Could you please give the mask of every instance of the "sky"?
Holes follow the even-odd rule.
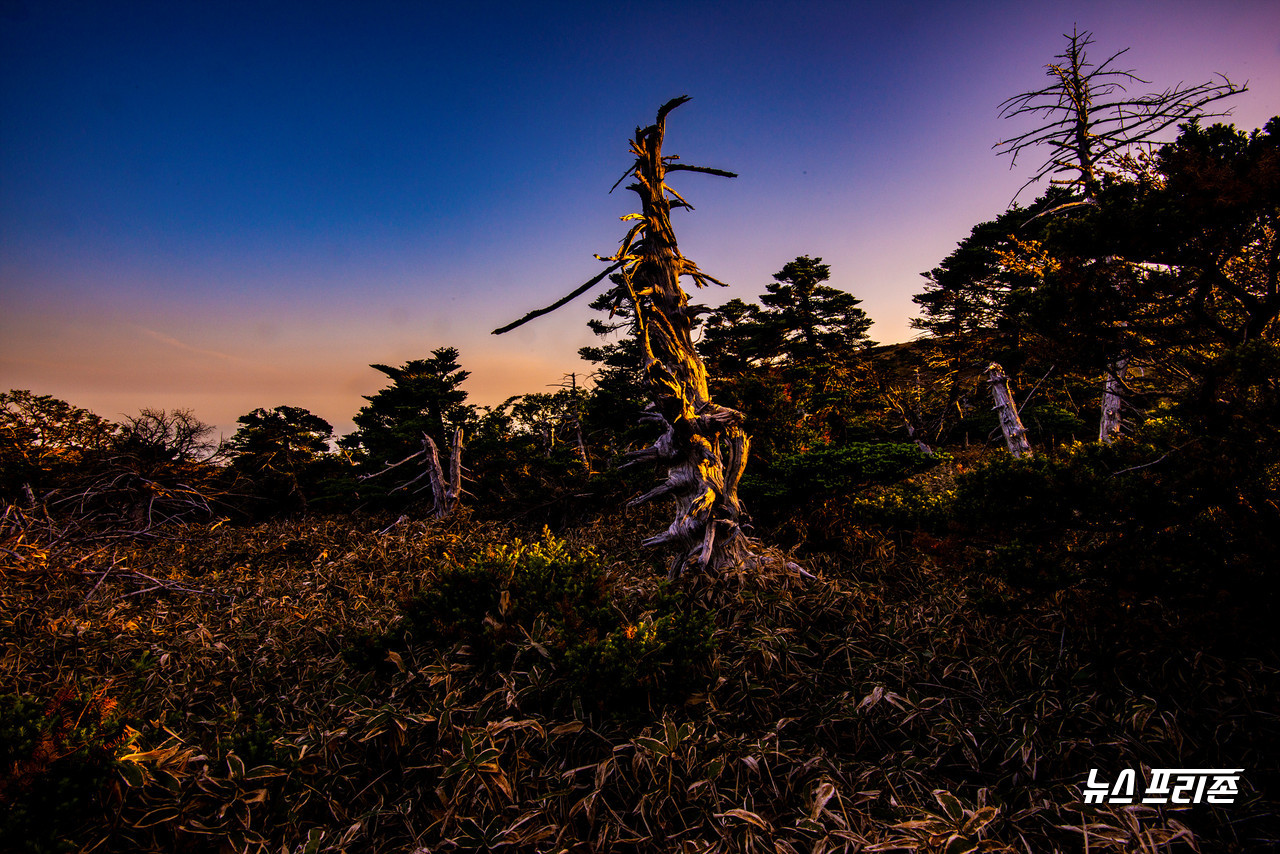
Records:
[[[559,298],[597,273],[624,233],[634,194],[608,190],[629,165],[628,140],[670,97],[692,96],[668,121],[666,149],[688,163],[733,170],[736,180],[684,172],[670,182],[697,210],[672,217],[683,254],[731,287],[693,295],[707,304],[757,297],[788,260],[820,256],[832,269],[831,283],[861,298],[880,343],[908,340],[921,273],[936,266],[976,224],[1001,214],[1038,163],[1028,155],[1013,169],[991,146],[1025,128],[998,117],[1001,100],[1044,84],[1044,71],[1074,27],[1095,33],[1094,61],[1129,47],[1119,64],[1162,88],[1224,74],[1251,90],[1229,101],[1236,126],[1252,130],[1280,111],[1280,5],[1275,0],[931,2],[474,2],[218,0],[0,0],[0,386],[53,395],[113,420],[152,408],[187,408],[229,438],[239,417],[258,407],[303,406],[347,433],[352,415],[387,381],[371,364],[399,365],[445,346],[459,348],[472,403],[493,404],[591,371],[575,354],[592,340],[588,296],[499,338],[489,331]]]

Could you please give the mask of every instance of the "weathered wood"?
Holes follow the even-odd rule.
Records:
[[[448,513],[452,513],[460,503],[463,493],[462,484],[462,472],[463,430],[458,426],[455,430],[450,451],[450,475],[449,482],[446,487],[446,497]]]
[[[604,280],[624,263],[619,261],[601,273],[577,288],[572,292],[554,303],[541,309],[531,311],[516,321],[494,330],[492,334],[499,335],[512,330],[536,318],[551,312],[576,298]]]
[[[1010,391],[1008,378],[999,364],[992,362],[984,373],[984,378],[990,389],[1007,447],[1015,459],[1030,455],[1032,451],[1026,435],[1026,431],[1019,417],[1017,406]]]
[[[664,496],[674,499],[677,514],[667,530],[644,541],[645,545],[674,545],[678,551],[671,569],[673,577],[691,566],[717,571],[765,560],[757,556],[741,526],[743,510],[737,491],[750,447],[739,412],[711,403],[705,366],[694,347],[691,334],[696,316],[706,309],[691,305],[678,280],[686,275],[699,287],[721,283],[681,255],[670,221],[671,207],[692,207],[664,182],[669,170],[736,178],[731,171],[676,163],[677,157],[662,154],[666,115],[689,99],[681,96],[662,105],[652,126],[637,128],[630,149],[636,160],[614,187],[632,178],[627,187],[641,198],[641,211],[622,218],[633,222],[614,255],[600,259],[611,264],[609,269],[552,306],[531,313],[494,333],[507,331],[562,304],[617,271],[615,291],[618,300],[632,303],[634,330],[642,346],[645,376],[653,405],[643,418],[659,425],[663,433],[651,447],[628,455],[627,465],[648,462],[667,466],[667,480],[631,503],[635,504]]]
[[[442,518],[447,504],[445,480],[436,443],[429,434],[423,433],[424,444],[427,454],[427,474],[432,492],[434,515],[438,518]]]
[[[917,408],[898,394],[890,391],[886,396],[886,401],[897,412],[901,418],[907,433],[923,454],[930,457],[934,456],[934,449],[924,440],[927,433],[925,426]]]
[[[914,442],[923,454],[930,457],[934,456],[934,452],[930,445],[923,439],[924,433],[921,426],[918,422],[918,418],[912,418],[908,419],[904,419],[908,435]]]
[[[1123,421],[1123,400],[1124,378],[1128,368],[1129,361],[1126,356],[1109,360],[1104,376],[1104,385],[1099,426],[1099,441],[1110,445],[1121,433]]]
[[[1119,50],[1097,65],[1087,60],[1086,49],[1094,42],[1091,33],[1075,30],[1066,37],[1067,49],[1045,68],[1052,84],[1011,97],[1000,105],[1000,117],[1021,120],[1035,118],[1032,129],[996,143],[995,148],[1015,161],[1022,152],[1043,145],[1052,153],[1018,193],[1047,176],[1075,173],[1070,178],[1051,179],[1052,183],[1078,188],[1081,196],[1036,216],[1084,205],[1095,205],[1102,190],[1106,163],[1135,146],[1149,142],[1164,130],[1190,119],[1228,115],[1230,110],[1206,112],[1204,107],[1247,90],[1247,86],[1234,84],[1224,75],[1194,86],[1182,83],[1159,92],[1137,96],[1128,94],[1127,86],[1148,83],[1131,72],[1111,65],[1129,49]]]
[[[662,152],[667,114],[688,99],[679,97],[661,107],[654,125],[637,130],[632,143],[635,182],[628,187],[640,196],[642,229],[633,242],[626,241],[612,260],[625,262],[621,269],[623,286],[631,301],[655,414],[665,429],[653,447],[651,458],[668,464],[667,480],[636,501],[667,494],[675,500],[675,518],[666,531],[644,541],[648,545],[673,545],[679,551],[672,564],[672,576],[692,566],[718,571],[742,563],[752,556],[750,544],[740,525],[743,509],[737,492],[749,445],[740,414],[711,402],[706,368],[693,346],[692,329],[696,311],[678,282],[682,275],[690,276],[698,286],[712,280],[681,254],[669,219],[673,195],[681,206],[687,204],[665,186],[666,173],[675,166]],[[678,170],[732,176],[726,171],[680,165]]]
[[[457,510],[462,494],[461,482],[462,428],[456,428],[452,440],[449,459],[449,474],[447,479],[440,461],[438,447],[429,434],[423,433],[424,447],[427,453],[427,474],[433,494],[433,515],[439,519],[447,518]]]

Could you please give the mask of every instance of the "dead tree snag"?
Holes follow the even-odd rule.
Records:
[[[680,253],[670,220],[671,207],[692,207],[665,183],[667,174],[681,170],[735,178],[734,173],[679,163],[677,156],[662,154],[666,115],[689,99],[681,96],[661,106],[654,124],[637,130],[631,144],[634,164],[618,183],[633,177],[628,187],[641,198],[641,211],[622,218],[634,222],[614,255],[600,258],[611,265],[604,272],[548,308],[533,312],[494,333],[498,335],[561,305],[617,272],[621,280],[614,290],[618,303],[629,303],[634,311],[634,329],[644,353],[645,374],[652,402],[646,417],[664,431],[652,446],[629,454],[626,465],[650,462],[667,467],[666,481],[630,502],[633,506],[666,495],[675,500],[675,518],[667,530],[643,541],[646,546],[669,545],[678,550],[671,567],[673,577],[690,567],[719,571],[759,560],[739,523],[744,513],[737,489],[747,461],[749,439],[742,426],[741,413],[710,401],[706,367],[694,348],[691,335],[696,316],[706,309],[691,304],[678,279],[689,276],[697,287],[723,283],[706,274]]]
[[[1129,360],[1126,355],[1108,359],[1104,379],[1104,391],[1102,399],[1099,427],[1099,441],[1109,445],[1121,434],[1123,421],[1125,377],[1128,369]]]
[[[984,373],[984,378],[990,389],[1002,432],[1009,450],[1015,458],[1031,455],[1031,448],[1015,402],[1010,391],[1008,378],[999,364],[992,362]]]
[[[427,473],[433,493],[433,515],[439,519],[449,518],[457,509],[462,495],[462,470],[461,461],[463,432],[461,428],[455,428],[449,455],[449,473],[447,478],[440,463],[438,447],[428,433],[423,433],[424,448],[427,452]]]
[[[422,449],[395,463],[388,464],[381,471],[359,477],[358,481],[365,481],[384,475],[418,458],[425,458],[425,469],[414,478],[390,490],[389,494],[409,489],[417,484],[425,477],[432,492],[433,500],[433,517],[439,519],[449,518],[458,508],[463,494],[461,457],[463,449],[461,428],[455,428],[448,451],[449,471],[447,476],[441,463],[439,447],[427,431],[422,433]],[[413,492],[419,492],[428,487],[423,487]]]

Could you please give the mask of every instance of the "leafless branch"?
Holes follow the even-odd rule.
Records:
[[[1158,458],[1149,462],[1122,469],[1111,473],[1110,477],[1115,477],[1122,474],[1156,465],[1162,462],[1173,454],[1194,443],[1188,442],[1174,448],[1164,454]]]
[[[608,268],[563,298],[544,308],[532,311],[516,321],[507,325],[494,330],[492,334],[498,335],[503,334],[516,328],[531,320],[551,312],[566,304],[601,282],[612,273],[622,267],[626,259],[618,261]]]
[[[1132,146],[1147,144],[1164,129],[1192,118],[1228,115],[1229,111],[1205,112],[1208,105],[1247,90],[1247,85],[1235,85],[1225,75],[1194,85],[1179,84],[1160,92],[1131,97],[1126,94],[1126,84],[1149,84],[1130,70],[1111,69],[1110,65],[1128,49],[1117,51],[1096,67],[1087,60],[1086,49],[1093,41],[1090,32],[1066,34],[1068,49],[1057,57],[1063,62],[1046,65],[1046,73],[1055,80],[1048,86],[1011,97],[999,105],[999,116],[1007,119],[1029,116],[1042,116],[1045,122],[1023,133],[999,141],[993,146],[999,154],[1010,155],[1010,169],[1016,165],[1018,155],[1031,148],[1047,145],[1056,154],[1041,165],[1015,196],[1051,174],[1077,173],[1059,183],[1081,187],[1087,200],[1100,188],[1099,169],[1105,159]]]

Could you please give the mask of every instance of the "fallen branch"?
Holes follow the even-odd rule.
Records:
[[[231,594],[195,587],[187,586],[177,582],[161,580],[135,570],[131,570],[123,573],[117,573],[116,577],[121,580],[142,581],[151,582],[153,586],[121,594],[116,599],[121,599],[161,590],[168,592],[186,593],[197,595],[215,596],[230,599],[234,598]],[[87,575],[101,575],[100,583],[114,569],[114,565],[100,573],[87,573]]]

